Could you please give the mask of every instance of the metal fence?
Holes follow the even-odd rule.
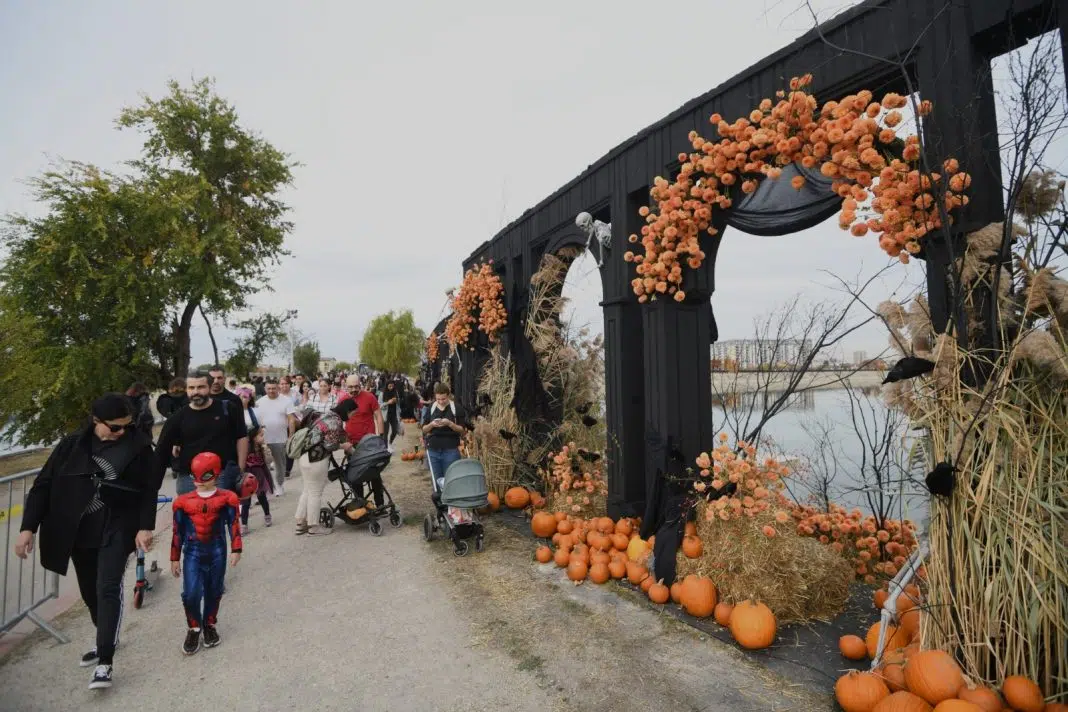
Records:
[[[3,583],[3,588],[0,592],[0,636],[10,630],[23,620],[28,619],[63,644],[70,640],[37,614],[37,610],[42,604],[59,596],[59,575],[46,570],[39,564],[36,539],[33,554],[25,559],[16,558],[13,551],[19,532],[25,498],[39,469],[35,469],[0,478],[0,529],[3,533],[3,550],[0,554],[0,579]]]

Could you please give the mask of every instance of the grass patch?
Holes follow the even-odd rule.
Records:
[[[524,672],[540,672],[545,661],[539,656],[533,654],[529,654],[517,664],[517,670]]]
[[[412,526],[417,525],[422,525],[424,515],[420,514],[408,514],[403,517],[403,521],[404,525]]]

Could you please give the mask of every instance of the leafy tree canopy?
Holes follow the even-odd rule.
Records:
[[[257,368],[267,354],[275,350],[285,337],[285,324],[297,316],[297,310],[289,310],[281,314],[265,313],[255,317],[239,321],[233,324],[234,328],[245,332],[229,355],[226,365],[227,372],[243,377]]]
[[[415,326],[414,320],[411,310],[405,310],[397,314],[392,311],[374,318],[365,331],[360,346],[360,360],[377,370],[395,373],[414,373],[418,367],[425,339],[423,332]]]
[[[318,373],[321,356],[318,343],[314,341],[305,341],[298,344],[293,350],[293,365],[296,372],[302,373],[310,379],[315,377]]]

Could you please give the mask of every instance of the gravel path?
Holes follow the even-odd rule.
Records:
[[[447,544],[422,542],[421,517],[429,508],[429,483],[424,470],[395,456],[385,478],[408,524],[377,537],[339,521],[331,537],[294,537],[292,519],[301,484],[297,478],[282,498],[271,501],[276,526],[264,529],[259,509],[254,507],[245,557],[229,575],[220,615],[221,646],[186,658],[179,649],[185,632],[177,580],[161,575],[141,610],[128,608],[111,691],[88,691],[89,670],[78,667],[78,657],[93,644],[93,629],[81,603],[58,621],[75,642],[64,646],[38,635],[0,662],[0,711],[113,710],[344,710],[496,710],[818,710],[831,709],[826,699],[816,699],[747,661],[743,656],[609,587],[571,586],[557,569],[530,564],[531,541],[490,520],[486,552],[457,559]],[[166,532],[153,553],[166,565]],[[336,501],[341,489],[332,483],[326,495]],[[127,592],[132,588],[133,568],[130,564]]]

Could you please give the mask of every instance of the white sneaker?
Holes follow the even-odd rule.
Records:
[[[275,485],[274,496],[276,497],[280,497],[284,495],[284,487],[281,485]]]
[[[391,445],[387,445],[387,449],[388,453],[393,454],[394,452],[392,445],[390,444]]]

